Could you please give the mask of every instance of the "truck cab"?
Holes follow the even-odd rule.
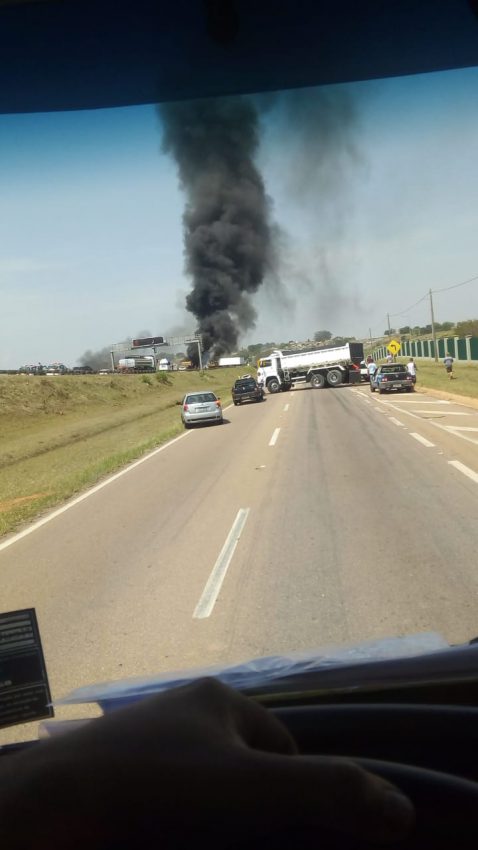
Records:
[[[276,393],[281,390],[290,389],[293,383],[285,380],[284,371],[281,364],[280,352],[273,352],[268,358],[260,359],[257,372],[257,382],[271,393]]]

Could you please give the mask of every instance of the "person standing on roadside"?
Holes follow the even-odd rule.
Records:
[[[411,375],[413,384],[417,383],[416,382],[416,371],[417,373],[416,365],[412,357],[410,357],[409,361],[407,364],[407,370],[410,375]]]
[[[443,362],[445,366],[447,374],[448,374],[450,379],[453,379],[453,366],[454,358],[447,352]]]
[[[369,378],[370,382],[371,381],[377,370],[377,365],[373,359],[374,358],[367,358],[367,367]]]

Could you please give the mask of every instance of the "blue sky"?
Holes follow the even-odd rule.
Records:
[[[478,275],[478,68],[424,76],[359,83],[327,90],[331,98],[344,95],[353,107],[354,119],[347,133],[334,138],[325,153],[320,132],[288,122],[277,108],[265,113],[259,162],[273,206],[273,216],[282,231],[279,273],[281,289],[269,280],[256,297],[257,325],[244,341],[307,339],[319,328],[356,336],[381,333],[386,325],[385,316],[406,310],[430,288],[439,289]],[[161,131],[153,106],[74,113],[0,116],[0,368],[13,368],[28,362],[60,360],[72,366],[87,348],[97,349],[147,328],[159,334],[196,325],[182,305],[190,284],[183,272],[181,219],[183,202],[173,162],[160,151]],[[435,296],[436,319],[440,321],[478,317],[478,282]],[[393,325],[428,323],[427,301],[391,320]],[[313,115],[322,89],[301,93],[303,116]]]

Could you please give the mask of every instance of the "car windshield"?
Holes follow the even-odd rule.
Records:
[[[0,116],[1,312],[0,359],[0,613],[35,608],[53,697],[92,683],[225,664],[419,632],[437,632],[454,644],[477,635],[478,467],[478,68],[197,101]],[[370,356],[384,373],[404,373],[412,356],[417,370],[403,382],[382,382],[363,363]],[[233,399],[232,388],[254,389],[258,367],[262,392],[247,404]],[[0,729],[0,742],[32,737],[33,725]],[[79,709],[56,708],[60,718],[77,717]],[[183,407],[217,402],[203,411]]]
[[[253,381],[239,381],[235,383],[236,388],[247,390],[254,390],[257,384]]]
[[[385,365],[380,368],[380,371],[384,373],[396,372],[397,373],[402,372],[406,372],[407,370],[406,366],[401,364],[395,364],[391,365]]]
[[[216,400],[216,396],[212,393],[195,393],[197,394],[188,395],[185,401],[189,404],[200,403],[213,402]]]

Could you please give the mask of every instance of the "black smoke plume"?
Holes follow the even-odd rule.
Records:
[[[269,203],[262,178],[254,162],[259,142],[259,126],[258,113],[252,101],[241,98],[223,98],[160,105],[159,110],[163,126],[163,150],[173,156],[177,164],[180,183],[186,197],[186,206],[183,218],[186,273],[191,276],[193,287],[186,300],[187,309],[197,318],[205,352],[210,350],[216,356],[235,349],[241,332],[254,327],[256,315],[249,296],[256,292],[273,263],[272,232],[269,220]],[[197,359],[196,346],[192,346],[190,353]]]

